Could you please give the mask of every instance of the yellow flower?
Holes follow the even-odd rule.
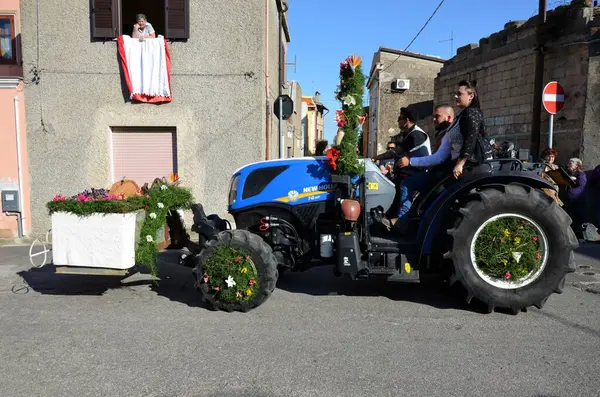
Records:
[[[508,260],[504,259],[503,260],[502,258],[501,263],[506,266],[508,262]]]
[[[505,229],[503,234],[505,238],[506,237],[509,237],[510,235],[510,231],[507,229]]]
[[[520,244],[521,240],[521,238],[517,237],[515,237],[514,240],[515,245],[516,245]]]
[[[247,267],[242,267],[240,270],[241,273],[247,273],[248,270]]]
[[[249,287],[245,292],[246,296],[248,296],[248,297],[252,295],[252,291]]]

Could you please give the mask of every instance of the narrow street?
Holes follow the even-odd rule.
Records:
[[[579,249],[576,260],[581,269],[571,276],[563,295],[553,295],[542,311],[532,308],[516,316],[499,313],[484,315],[472,311],[442,288],[419,285],[351,283],[334,278],[330,268],[315,269],[307,273],[283,275],[273,296],[262,306],[247,314],[208,311],[201,306],[187,269],[162,265],[160,286],[152,286],[147,275],[135,274],[121,283],[98,277],[70,277],[53,275],[49,267],[28,273],[28,247],[0,247],[0,343],[3,360],[0,365],[0,396],[89,396],[112,395],[135,396],[378,396],[404,395],[419,396],[471,396],[492,395],[535,396],[595,396],[600,386],[600,245],[586,244]]]

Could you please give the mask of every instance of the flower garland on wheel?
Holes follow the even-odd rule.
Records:
[[[475,243],[474,252],[477,267],[487,276],[502,280],[514,282],[522,280],[538,270],[544,260],[543,247],[539,230],[530,222],[518,217],[504,217],[487,224],[479,234]]]
[[[258,274],[250,255],[242,250],[237,248],[226,246],[222,246],[216,248],[210,257],[202,264],[204,271],[203,280],[215,294],[215,299],[225,303],[241,303],[250,300],[257,293],[258,287]]]
[[[336,122],[338,126],[345,133],[339,147],[334,147],[327,151],[328,162],[333,172],[337,174],[346,175],[362,175],[364,170],[360,163],[358,157],[357,148],[359,132],[359,128],[364,124],[365,118],[362,98],[364,93],[365,77],[362,71],[362,59],[353,55],[340,62],[340,83],[336,91],[336,99],[342,103],[342,110],[336,110]]]

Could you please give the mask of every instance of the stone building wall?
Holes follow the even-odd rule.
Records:
[[[486,117],[487,131],[490,136],[502,140],[506,139],[515,143],[517,147],[530,149],[535,70],[536,17],[526,21],[508,22],[505,29],[480,40],[478,44],[472,44],[459,48],[456,56],[446,62],[435,80],[435,104],[447,103],[454,105],[454,95],[457,81],[468,79],[475,81],[479,91],[482,109]],[[593,21],[594,10],[577,0],[570,5],[559,7],[549,12],[543,34],[546,39],[545,55],[544,84],[553,80],[559,81],[565,88],[565,105],[562,111],[555,116],[553,146],[559,150],[563,159],[573,156],[583,156],[582,146],[584,141],[586,113],[594,106],[600,107],[597,98],[589,95],[588,79],[590,58],[590,43],[593,27],[599,20]],[[541,131],[541,149],[546,148],[548,139],[549,114],[542,108]],[[600,158],[589,157],[583,161],[591,163],[598,162]],[[592,150],[591,145],[588,153],[597,155],[600,151]]]

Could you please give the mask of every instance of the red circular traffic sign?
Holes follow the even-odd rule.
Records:
[[[552,81],[546,85],[543,91],[543,104],[547,112],[551,114],[555,114],[559,112],[564,106],[564,90],[561,84],[555,81]]]

